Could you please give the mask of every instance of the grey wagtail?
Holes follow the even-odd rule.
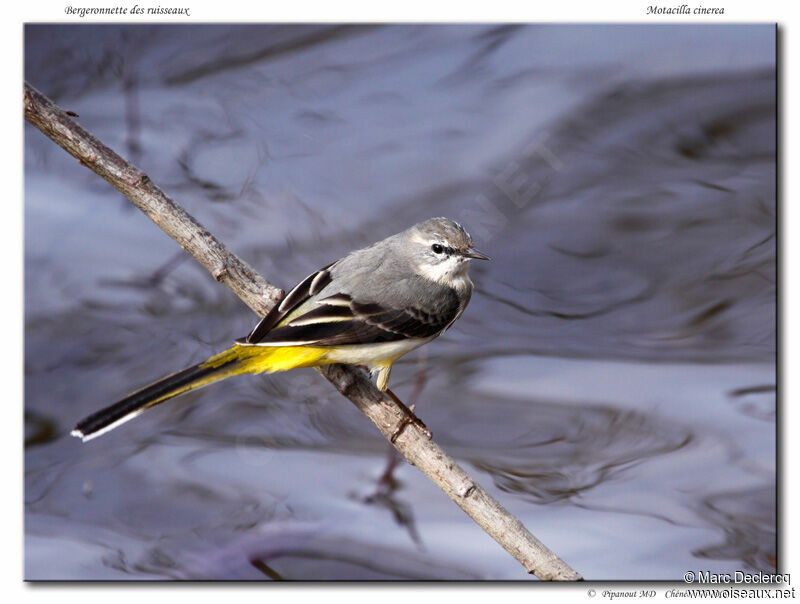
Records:
[[[473,284],[468,275],[469,259],[490,260],[487,256],[473,249],[470,235],[457,222],[441,217],[427,220],[363,249],[358,250],[308,276],[288,293],[258,324],[247,337],[237,340],[232,347],[198,364],[163,378],[80,421],[71,433],[85,442],[114,428],[156,405],[183,393],[235,375],[279,371],[337,363],[366,366],[377,375],[377,386],[382,392],[387,389],[392,365],[397,359],[442,334],[461,316],[471,297]]]

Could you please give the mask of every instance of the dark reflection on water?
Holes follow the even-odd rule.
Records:
[[[725,542],[700,549],[694,553],[700,558],[713,559],[741,559],[748,567],[758,569],[777,569],[774,528],[776,523],[775,510],[775,490],[770,487],[756,490],[734,491],[715,495],[702,502],[701,515],[720,527],[724,535]]]
[[[80,117],[81,124],[130,157],[226,244],[283,288],[347,252],[435,214],[460,219],[495,262],[472,267],[476,292],[464,317],[438,341],[396,365],[394,391],[412,400],[439,442],[549,545],[590,579],[678,579],[701,559],[711,572],[775,567],[775,118],[774,29],[767,26],[157,26],[27,26],[25,78]],[[112,190],[31,128],[26,128],[25,415],[26,578],[430,579],[525,578],[512,560],[411,467],[401,463],[387,476],[387,444],[361,415],[311,371],[239,379],[188,395],[84,446],[66,436],[77,419],[167,372],[198,362],[250,330],[255,318]]]
[[[462,452],[475,466],[490,474],[501,490],[527,495],[533,502],[545,504],[565,499],[579,498],[582,492],[604,481],[612,481],[630,465],[642,462],[652,456],[666,454],[690,443],[691,435],[685,427],[669,425],[663,421],[656,425],[653,419],[640,414],[596,407],[583,408],[574,407],[566,411],[557,406],[537,405],[534,410],[536,421],[529,433],[509,439],[498,439],[491,452],[482,450],[482,457],[470,459],[469,452]],[[490,401],[491,408],[501,413],[502,406]]]

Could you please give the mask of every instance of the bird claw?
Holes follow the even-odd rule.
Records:
[[[425,434],[429,440],[432,438],[432,434],[423,421],[416,416],[414,412],[416,405],[413,404],[407,408],[407,415],[402,420],[390,438],[390,442],[394,444],[399,436],[400,436],[407,426],[413,424]]]

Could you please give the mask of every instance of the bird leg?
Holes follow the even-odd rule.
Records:
[[[415,424],[430,440],[432,437],[432,433],[426,426],[423,421],[416,416],[414,412],[416,405],[412,404],[410,408],[405,405],[391,390],[387,388],[386,392],[392,399],[403,411],[405,416],[390,438],[390,442],[394,443],[404,430],[409,424]]]
[[[376,384],[379,391],[387,391],[388,385],[389,380],[391,372],[391,365],[386,365],[388,366],[381,367],[378,373],[377,382]]]
[[[405,417],[390,438],[390,442],[394,443],[408,424],[414,424],[431,440],[432,434],[422,420],[417,417],[414,412],[416,405],[406,406],[388,387],[388,383],[391,371],[391,365],[382,367],[378,370],[377,387],[380,391],[386,392],[401,409],[404,413]],[[424,378],[418,389],[414,388],[416,397],[424,384]],[[360,368],[371,372],[370,368],[364,365],[356,365]]]

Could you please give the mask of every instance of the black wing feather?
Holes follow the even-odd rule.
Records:
[[[258,343],[267,334],[289,313],[295,308],[320,291],[331,281],[330,269],[331,264],[309,275],[289,292],[256,326],[244,340],[247,343]]]
[[[401,309],[393,308],[373,302],[361,302],[344,293],[334,294],[319,301],[319,306],[283,325],[277,326],[284,318],[331,283],[330,265],[308,276],[286,295],[283,300],[270,311],[241,343],[252,344],[302,344],[324,346],[388,342],[412,338],[423,338],[434,337],[446,329],[457,318],[460,308],[459,298],[453,289],[444,289],[436,311],[428,312],[413,306]]]
[[[424,338],[436,336],[448,327],[458,314],[460,304],[457,297],[453,291],[439,313],[427,313],[416,308],[400,309],[388,308],[376,303],[360,303],[353,300],[348,307],[323,304],[289,323],[273,329],[260,340],[260,344],[281,343],[301,343],[324,346],[388,342],[412,338]],[[330,316],[332,322],[323,322],[324,317]],[[338,302],[342,301],[342,294],[337,294]],[[311,318],[315,319],[313,323],[303,323]],[[343,320],[348,315],[350,320]]]

